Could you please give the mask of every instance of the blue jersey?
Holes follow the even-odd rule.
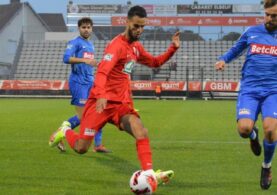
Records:
[[[246,51],[246,57],[241,73],[242,73],[241,84],[241,92],[250,92],[266,94],[273,92],[273,93],[277,92],[277,30],[270,32],[266,30],[264,24],[259,25],[251,27],[246,30],[239,39],[233,47],[222,56],[218,59],[223,60],[228,63],[240,55],[244,51]]]
[[[94,47],[92,43],[85,39],[84,39],[80,36],[68,42],[67,48],[66,48],[63,59],[64,63],[69,64],[69,61],[70,57],[83,58],[94,59]],[[94,68],[90,65],[83,63],[78,63],[74,64],[71,64],[71,73],[69,78],[69,82],[76,82],[80,84],[92,84],[94,80]]]

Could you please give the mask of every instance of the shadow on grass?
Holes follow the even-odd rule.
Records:
[[[109,154],[98,154],[91,156],[87,156],[88,158],[92,158],[100,164],[108,167],[118,174],[131,175],[131,173],[135,171],[140,169],[141,168],[137,165],[132,164],[131,162],[127,160],[115,155],[111,153]],[[139,164],[139,161],[136,162]]]
[[[219,194],[235,194],[246,195],[251,194],[255,195],[266,194],[276,194],[277,190],[272,188],[267,191],[263,190],[260,188],[259,183],[255,182],[231,182],[225,181],[209,182],[211,181],[203,182],[182,182],[178,181],[175,179],[176,180],[172,180],[172,182],[165,186],[160,185],[158,192],[155,194],[160,195],[168,195],[170,191],[171,192],[175,191],[175,194],[200,194],[204,193]],[[251,189],[248,189],[248,186],[255,186],[255,188],[251,187]],[[165,191],[159,193],[159,189],[160,190]],[[246,187],[241,187],[244,186]],[[178,189],[177,191],[175,190]]]
[[[76,156],[80,158],[84,158],[93,159],[92,161],[95,163],[96,162],[102,165],[103,166],[105,166],[112,170],[113,170],[113,172],[117,174],[126,175],[130,176],[132,172],[136,172],[135,171],[140,169],[139,165],[139,161],[137,159],[137,165],[132,164],[131,162],[127,160],[115,155],[112,153],[103,154],[101,153],[97,153],[89,154],[92,152],[88,152],[88,153],[84,155],[80,155],[74,152],[61,152],[60,154],[67,156]]]

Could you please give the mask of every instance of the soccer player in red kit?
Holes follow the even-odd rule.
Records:
[[[103,127],[108,122],[113,124],[120,129],[125,131],[135,138],[138,157],[141,165],[141,169],[155,175],[157,183],[165,183],[174,175],[173,171],[161,171],[154,173],[152,166],[152,155],[149,142],[148,131],[143,125],[138,113],[134,110],[131,97],[130,80],[130,74],[135,63],[139,63],[154,68],[159,67],[171,58],[180,46],[179,32],[175,33],[172,38],[172,43],[166,51],[158,56],[153,56],[145,50],[141,43],[138,41],[144,29],[146,22],[146,12],[144,8],[139,6],[133,6],[128,12],[125,31],[114,38],[106,47],[103,58],[99,64],[95,79],[95,84],[90,93],[90,95],[85,107],[81,122],[80,130],[79,134],[68,128],[61,129],[52,135],[49,142],[50,146],[56,146],[65,137],[70,146],[78,153],[82,154],[87,152],[97,131]]]

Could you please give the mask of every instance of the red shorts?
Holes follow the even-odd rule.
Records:
[[[91,140],[92,140],[95,134],[100,129],[107,123],[111,123],[115,125],[120,129],[119,124],[120,126],[120,120],[124,115],[131,114],[135,115],[139,118],[139,114],[134,110],[133,106],[134,105],[130,103],[126,103],[112,102],[108,101],[106,107],[102,113],[97,113],[96,110],[96,99],[88,99],[88,101],[86,102],[81,122],[80,127],[80,135],[82,139]]]

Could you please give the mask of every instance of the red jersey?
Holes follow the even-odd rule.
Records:
[[[135,63],[139,63],[154,68],[159,67],[171,58],[178,49],[172,43],[167,51],[162,54],[158,56],[154,56],[146,51],[141,43],[137,41],[130,43],[127,40],[124,35],[120,34],[113,39],[107,46],[104,52],[104,55],[100,63],[99,63],[95,78],[94,86],[90,93],[89,98],[97,98],[95,99],[104,98],[109,101],[113,101],[126,103],[131,102],[130,75],[133,67]]]

